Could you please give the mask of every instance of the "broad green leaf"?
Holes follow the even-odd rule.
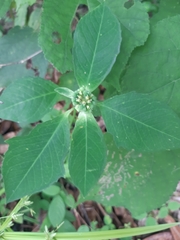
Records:
[[[27,13],[28,8],[29,4],[27,3],[25,3],[21,5],[20,4],[19,8],[16,9],[17,12],[14,23],[15,26],[19,26],[21,27],[25,26],[26,23]]]
[[[69,168],[72,181],[80,190],[85,197],[89,191],[98,181],[104,168],[106,160],[106,153],[104,140],[103,135],[92,114],[90,113],[80,112],[72,136],[71,148],[69,160]]]
[[[180,120],[176,114],[167,106],[155,100],[150,98],[148,95],[135,93],[136,92],[131,92],[126,94],[113,97],[101,103],[100,106],[101,112],[106,125],[107,131],[113,135],[115,142],[119,147],[123,147],[127,149],[133,149],[141,151],[154,151],[175,149],[180,148]]]
[[[68,88],[73,91],[77,90],[78,89],[78,85],[76,80],[75,79],[73,72],[70,72],[66,73],[61,76],[59,85],[60,87],[64,87]]]
[[[170,201],[168,204],[168,206],[169,210],[174,211],[179,210],[180,206],[180,203],[176,201]]]
[[[59,95],[53,90],[58,87],[51,82],[37,77],[36,78],[32,78],[28,78],[20,79],[15,81],[8,86],[3,92],[3,93],[0,97],[1,104],[0,105],[0,118],[9,120],[22,123],[30,123],[35,122],[39,120],[47,113],[52,109],[53,105],[57,102]]]
[[[72,35],[71,24],[77,7],[80,1],[78,0],[69,1],[59,0],[60,1],[54,0],[44,0],[43,6],[43,10],[41,18],[41,26],[39,38],[39,43],[43,51],[45,56],[60,72],[64,73],[69,70],[72,70],[72,56],[71,52],[72,46]]]
[[[146,226],[152,226],[157,225],[157,220],[153,217],[149,216],[148,218],[147,216],[146,222]]]
[[[34,71],[31,69],[27,69],[25,65],[26,64],[13,64],[15,65],[5,66],[1,68],[0,69],[0,87],[6,87],[17,79],[23,78],[26,77],[33,77],[34,75]]]
[[[60,88],[56,88],[55,91],[59,93],[59,94],[69,98],[73,98],[74,94],[74,92],[68,88],[64,87],[58,87]]]
[[[65,210],[65,205],[61,197],[59,195],[55,197],[54,197],[50,204],[48,211],[48,216],[51,223],[53,227],[58,227],[62,222],[65,216],[66,208]]]
[[[165,18],[167,18],[180,14],[180,0],[170,0],[172,1],[166,0],[160,0],[160,3],[158,4],[159,10],[156,14],[155,13],[151,19],[150,17],[151,23],[155,23]]]
[[[111,134],[105,134],[105,139],[107,147],[107,164],[101,178],[100,179],[97,186],[92,190],[86,199],[92,199],[101,203],[107,206],[118,206],[120,205],[126,207],[133,215],[135,217],[142,213],[147,212],[162,206],[167,200],[168,202],[170,196],[173,192],[179,180],[180,168],[180,164],[179,160],[180,156],[180,150],[165,151],[154,153],[147,153],[137,152],[133,150],[118,149],[113,141]]]
[[[5,155],[5,158],[3,162],[3,177],[5,186],[6,194],[6,198],[7,202],[13,201],[26,195],[30,195],[44,189],[56,181],[64,175],[64,171],[63,162],[69,150],[70,138],[69,127],[67,115],[62,115],[54,119],[38,125],[26,136],[13,138],[7,141],[9,145],[9,149]]]
[[[53,197],[60,193],[60,187],[55,185],[52,185],[42,191],[42,193],[43,193],[48,196]]]
[[[91,11],[95,8],[100,4],[98,0],[87,0],[87,3],[89,11]]]
[[[61,226],[61,227],[57,229],[58,234],[59,233],[62,232],[63,233],[64,231],[65,235],[67,233],[71,233],[71,232],[75,233],[76,231],[75,227],[74,226],[69,220],[66,219],[62,222],[64,222]],[[73,235],[74,237],[74,234]]]
[[[0,0],[0,19],[3,17],[5,17],[6,13],[8,10],[12,1],[13,0]]]
[[[160,209],[158,213],[158,216],[156,217],[161,218],[166,218],[164,217],[168,216],[169,212],[169,210],[167,206],[165,206],[161,208]]]
[[[74,38],[73,54],[74,70],[75,76],[80,87],[87,86],[90,91],[95,90],[98,86],[104,79],[111,69],[115,61],[116,57],[119,52],[120,45],[121,41],[121,33],[120,26],[118,21],[112,12],[103,4],[98,7],[94,10],[85,15],[79,22],[75,31]]]
[[[15,0],[16,2],[16,8],[19,9],[20,7],[21,6],[25,4],[31,5],[35,3],[37,1],[35,0]]]
[[[31,59],[33,69],[36,69],[38,72],[38,76],[42,78],[44,78],[47,72],[48,64],[49,64],[47,60],[44,57],[44,55],[45,54],[41,53],[37,55]]]
[[[0,64],[4,64],[13,62],[17,62],[27,58],[28,57],[40,50],[39,46],[38,45],[38,40],[37,33],[34,32],[32,28],[26,27],[22,29],[18,27],[16,27],[7,32],[9,33],[1,38],[0,39]]]
[[[180,103],[179,105],[180,97],[180,80],[180,72],[179,68],[180,56],[179,52],[180,44],[179,38],[180,34],[179,21],[180,23],[180,15],[177,16],[162,20],[152,27],[151,34],[148,39],[145,45],[141,47],[134,51],[130,60],[128,64],[128,69],[123,79],[122,87],[124,92],[136,90],[135,91],[143,93],[147,93],[159,100],[167,103],[174,111],[180,115]]]
[[[31,14],[29,18],[28,25],[28,26],[32,28],[36,31],[39,30],[40,26],[40,22],[42,11],[42,9],[40,8],[36,8]]]
[[[122,39],[121,50],[118,56],[117,57],[115,64],[114,64],[110,73],[107,77],[106,80],[119,90],[120,90],[119,81],[122,73],[125,68],[125,67],[132,52],[135,48],[144,44],[149,34],[149,17],[140,1],[134,1],[134,5],[128,9],[127,10],[124,6],[126,0],[117,1],[107,0],[105,2],[110,9],[111,9],[118,19],[121,25],[122,33]]]

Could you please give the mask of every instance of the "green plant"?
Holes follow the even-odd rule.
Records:
[[[20,239],[45,239],[49,240],[54,239],[87,239],[91,238],[96,240],[113,238],[122,237],[126,237],[133,236],[141,234],[151,233],[151,232],[163,230],[169,227],[172,227],[177,225],[177,223],[165,224],[164,224],[157,226],[151,226],[132,229],[126,229],[107,231],[87,232],[87,229],[84,228],[84,233],[82,228],[81,226],[81,231],[80,231],[76,233],[68,233],[70,232],[63,233],[59,233],[55,232],[60,228],[61,228],[62,224],[59,225],[56,229],[56,231],[53,231],[49,232],[46,225],[44,233],[36,233],[30,232],[32,233],[24,232],[14,232],[10,231],[8,232],[9,228],[13,226],[13,221],[17,219],[18,217],[23,215],[24,211],[22,210],[27,209],[33,214],[33,210],[28,207],[32,204],[31,200],[30,202],[27,196],[23,198],[22,198],[14,208],[10,214],[4,218],[0,218],[1,222],[0,229],[0,237],[3,239],[15,239],[13,240]]]
[[[66,77],[73,80],[60,86],[39,77],[33,77],[30,69],[25,78],[19,78],[23,71],[21,65],[6,66],[7,61],[18,62],[32,54],[32,48],[37,55],[32,60],[32,64],[36,57],[42,55],[41,50],[37,44],[37,35],[28,26],[21,30],[17,27],[9,31],[5,39],[10,44],[13,36],[25,33],[24,46],[28,45],[25,51],[21,51],[22,45],[12,46],[9,51],[15,59],[1,59],[2,65],[1,74],[6,76],[8,69],[13,68],[16,80],[12,81],[11,75],[6,81],[2,77],[1,86],[6,87],[0,98],[0,118],[18,122],[22,127],[42,119],[43,123],[39,124],[27,134],[8,140],[9,149],[5,156],[3,163],[3,177],[5,186],[7,202],[41,191],[65,175],[64,161],[68,162],[71,182],[78,187],[81,193],[79,203],[89,198],[101,202],[108,206],[121,204],[128,208],[134,216],[162,205],[172,192],[179,178],[180,135],[179,104],[179,69],[178,65],[179,53],[179,15],[173,12],[170,18],[166,19],[163,15],[157,13],[149,20],[146,7],[139,0],[127,6],[125,1],[117,1],[77,0],[62,2],[59,9],[56,0],[44,0],[39,37],[39,44],[46,58]],[[87,4],[89,11],[78,23],[75,32],[72,32],[71,23],[77,8],[81,4]],[[72,101],[73,107],[69,110],[69,104],[65,107],[66,112],[52,110],[55,103],[65,99],[68,103]],[[94,116],[102,116],[105,122],[107,133],[102,133],[96,121]],[[106,89],[103,101],[97,101],[98,87],[101,83]],[[7,55],[2,47],[0,56]],[[156,197],[152,197],[156,188]],[[163,188],[165,180],[167,188]],[[43,63],[48,66],[44,58]],[[148,25],[151,24],[151,32]],[[53,11],[53,16],[49,18]]]

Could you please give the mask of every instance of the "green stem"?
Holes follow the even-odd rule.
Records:
[[[28,201],[29,197],[25,196],[27,197],[21,198],[21,199],[14,208],[9,216],[5,217],[5,220],[1,226],[0,224],[0,234],[4,232],[4,231],[12,226],[12,220],[15,219],[17,214],[19,214],[19,213],[22,208],[27,206],[30,205],[30,202]],[[1,219],[3,219],[2,217]]]
[[[172,223],[168,224],[164,224],[152,226],[135,228],[127,229],[114,230],[104,231],[89,232],[83,233],[78,232],[72,233],[57,233],[54,239],[58,240],[77,240],[75,239],[82,240],[96,240],[109,239],[127,237],[133,236],[150,233],[163,230],[172,227],[176,226],[180,223]],[[36,233],[30,232],[32,233],[24,232],[6,232],[3,234],[3,238],[7,240],[22,240],[20,239],[33,240],[48,239],[45,233]]]

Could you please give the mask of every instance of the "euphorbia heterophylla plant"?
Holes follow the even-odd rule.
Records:
[[[79,189],[83,197],[91,198],[89,192],[95,190],[103,196],[105,187],[109,195],[103,198],[109,201],[117,194],[123,198],[123,194],[131,192],[127,181],[132,181],[134,189],[144,187],[146,182],[146,178],[150,179],[156,169],[146,171],[148,157],[153,159],[156,152],[173,150],[180,148],[180,120],[170,107],[152,98],[148,95],[133,91],[118,95],[114,95],[110,98],[103,101],[97,101],[94,92],[112,70],[113,64],[121,59],[121,38],[121,23],[114,13],[113,6],[110,1],[106,1],[107,5],[103,3],[87,14],[79,22],[74,33],[72,54],[74,75],[79,87],[74,91],[65,87],[61,87],[37,77],[16,80],[5,89],[0,99],[3,103],[0,107],[0,117],[25,124],[34,122],[42,119],[63,95],[71,99],[73,107],[65,113],[59,112],[59,115],[47,121],[37,125],[29,134],[8,140],[9,149],[5,155],[3,166],[3,172],[7,201],[9,202],[24,196],[40,191],[64,176],[64,161],[68,158],[68,165],[72,183]],[[93,115],[95,109],[103,117],[108,134],[103,134]],[[72,111],[78,112],[76,123],[71,135],[69,120]],[[42,49],[46,49],[46,39],[42,37],[43,25],[42,27],[39,40]],[[108,187],[111,181],[119,183],[117,193]],[[125,161],[119,169],[118,162],[113,163],[114,156],[120,162],[124,157]],[[138,157],[143,155],[147,151],[144,162],[140,164]],[[104,170],[111,175],[101,179]],[[129,160],[129,156],[135,151],[140,152]],[[157,204],[161,204],[165,200],[164,196]],[[113,176],[113,170],[117,168],[117,173]],[[46,57],[48,58],[47,50],[44,50]],[[112,162],[109,162],[110,153]],[[130,206],[131,210],[136,206]],[[138,209],[135,213],[140,213]],[[102,185],[100,188],[97,183]],[[133,80],[136,81],[136,75]],[[140,3],[136,3],[140,7]],[[128,166],[130,170],[127,172]]]
[[[52,106],[57,101],[59,93],[71,98],[75,110],[79,112],[75,127],[72,134],[72,139],[70,145],[70,128],[68,118],[71,111],[68,111],[50,121],[40,124],[31,131],[29,135],[12,139],[7,142],[10,144],[9,150],[6,154],[3,166],[3,173],[6,191],[7,201],[11,201],[28,194],[28,195],[41,190],[53,183],[60,177],[64,177],[64,169],[63,162],[67,156],[70,148],[69,159],[69,168],[72,181],[80,190],[85,197],[91,188],[96,184],[102,173],[106,162],[106,148],[102,132],[92,114],[93,107],[97,104],[96,98],[92,93],[102,82],[111,69],[120,48],[121,38],[120,24],[112,12],[104,5],[100,5],[99,7],[82,18],[78,24],[77,28],[74,35],[73,58],[75,76],[80,88],[73,93],[70,89],[62,88],[58,88],[54,83],[46,82],[38,78],[34,79],[30,78],[16,81],[16,84],[25,84],[30,93],[26,100],[24,107],[30,108],[26,114],[26,110],[22,111],[22,115],[26,115],[25,121],[33,122],[41,118],[44,114],[48,112],[48,105]],[[3,97],[2,113],[7,116],[9,102],[7,101],[12,85],[4,91]],[[42,104],[34,111],[41,98],[45,96],[47,96],[51,99],[41,100]],[[18,121],[22,121],[18,112],[13,120]],[[40,93],[37,98],[33,96],[35,91]],[[34,105],[28,106],[28,102],[32,104],[34,100]],[[16,101],[16,105],[20,105]]]

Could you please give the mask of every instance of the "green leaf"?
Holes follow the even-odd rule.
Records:
[[[158,213],[158,218],[165,218],[167,215],[168,217],[169,211],[167,206],[165,206],[161,208],[160,209]]]
[[[180,34],[179,21],[180,23],[180,15],[162,20],[152,27],[151,34],[148,39],[145,45],[141,47],[134,51],[132,56],[128,64],[129,65],[123,80],[122,86],[123,92],[135,91],[143,93],[147,93],[156,99],[162,101],[166,102],[174,111],[180,115],[180,103],[179,105],[180,97],[180,80],[180,73],[179,68],[180,56],[179,52],[180,44],[179,38]]]
[[[43,193],[51,197],[53,197],[60,193],[60,188],[59,187],[55,185],[52,185],[42,191]]]
[[[62,222],[65,216],[65,205],[61,197],[59,195],[54,198],[53,199],[50,204],[48,212],[48,216],[51,223],[52,223],[53,227],[58,227]]]
[[[94,91],[104,79],[111,69],[115,61],[116,57],[119,52],[120,45],[121,41],[121,32],[119,22],[109,9],[109,8],[104,5],[100,5],[99,7],[85,15],[79,22],[76,29],[74,36],[73,57],[74,66],[74,70],[75,76],[80,87],[87,86],[89,90]]]
[[[86,225],[82,225],[78,228],[77,232],[89,232],[89,227]]]
[[[33,77],[34,75],[34,71],[31,69],[27,69],[25,65],[26,64],[15,64],[13,65],[7,66],[0,68],[0,87],[6,87],[17,79],[19,79],[25,77]]]
[[[56,88],[55,91],[59,93],[61,95],[65,96],[69,98],[72,98],[74,96],[74,92],[68,88],[64,87],[58,87],[60,88]]]
[[[74,226],[74,225],[71,224],[71,222],[65,219],[63,222],[64,222],[62,226],[56,230],[58,231],[56,232],[62,232],[67,233],[76,232],[76,230]],[[74,237],[74,234],[73,235]]]
[[[71,23],[75,13],[77,7],[79,3],[79,0],[68,1],[60,0],[57,3],[57,0],[44,0],[43,6],[43,10],[41,18],[41,27],[39,37],[39,43],[43,51],[45,56],[60,72],[64,73],[69,70],[72,70],[72,56],[71,52],[72,46],[72,38]]]
[[[5,17],[6,13],[8,10],[10,6],[12,0],[0,0],[0,19],[4,17]]]
[[[85,197],[91,188],[96,184],[100,177],[104,168],[106,160],[106,153],[105,144],[103,139],[103,135],[92,114],[90,113],[81,112],[78,117],[72,136],[71,148],[69,160],[69,168],[71,177],[73,182],[80,190]]]
[[[36,1],[37,0],[14,0],[16,1],[16,5],[17,9],[19,9],[21,5],[27,4],[30,5],[34,4]]]
[[[171,201],[168,203],[168,207],[171,211],[175,211],[179,209],[180,207],[180,203],[175,201]]]
[[[180,14],[180,0],[170,0],[172,1],[166,0],[161,0],[159,4],[159,11],[155,14],[150,19],[153,24],[165,18],[167,18]]]
[[[38,45],[38,37],[37,33],[34,32],[32,28],[26,27],[22,29],[18,27],[16,27],[7,32],[9,33],[1,38],[0,39],[0,64],[4,64],[14,62],[18,62],[30,56],[40,50],[39,46]]]
[[[73,196],[69,194],[68,194],[66,195],[65,195],[64,199],[63,199],[67,207],[70,207],[72,209],[76,208],[76,204]]]
[[[112,134],[117,145],[123,147],[127,149],[133,149],[141,151],[154,151],[175,149],[180,148],[180,120],[176,114],[167,106],[155,100],[150,98],[148,95],[135,93],[136,92],[131,92],[126,94],[113,97],[101,103],[100,107],[108,132]]]
[[[98,0],[87,0],[87,3],[89,11],[91,11],[95,8],[100,4]]]
[[[19,26],[21,27],[25,26],[26,22],[27,12],[29,4],[27,3],[25,3],[23,4],[18,7],[16,7],[16,12],[17,12],[14,23],[15,26]]]
[[[149,18],[141,2],[139,1],[134,1],[134,2],[133,6],[128,9],[127,10],[124,6],[126,0],[117,1],[107,0],[105,2],[108,6],[111,9],[118,19],[121,25],[122,33],[122,39],[121,50],[118,56],[117,57],[115,64],[114,64],[110,73],[107,77],[106,80],[119,90],[120,90],[120,88],[119,83],[120,77],[125,67],[132,52],[135,48],[144,44],[149,34]]]
[[[41,53],[37,55],[31,59],[33,69],[36,69],[38,72],[38,76],[42,78],[44,78],[47,72],[48,64],[49,64],[47,60],[44,57],[44,55],[45,54]]]
[[[40,22],[42,11],[42,9],[40,8],[36,8],[31,14],[29,18],[28,25],[28,26],[32,28],[36,31],[39,30],[40,26]]]
[[[148,217],[146,220],[146,226],[152,226],[157,225],[157,220],[156,219],[152,217]]]
[[[64,176],[64,171],[63,162],[69,150],[70,138],[69,127],[67,115],[62,115],[54,119],[38,125],[31,131],[29,135],[22,137],[18,137],[8,140],[9,149],[5,155],[5,158],[3,162],[3,177],[5,186],[7,202],[13,201],[26,195],[30,195],[44,189],[56,181],[60,177]]]
[[[180,164],[179,160],[180,156],[180,150],[165,151],[154,153],[147,153],[137,152],[133,150],[118,149],[115,144],[111,135],[109,134],[105,134],[105,139],[107,147],[107,164],[101,178],[100,179],[97,186],[92,190],[87,198],[101,203],[105,205],[118,206],[120,205],[126,207],[131,212],[134,217],[162,206],[169,198],[172,194],[179,180],[180,168]]]
[[[2,101],[2,104],[0,104],[0,116],[1,118],[25,124],[26,123],[30,123],[35,122],[39,120],[47,113],[52,109],[53,105],[57,102],[58,94],[53,90],[58,87],[51,82],[37,77],[35,78],[29,78],[21,79],[17,80],[12,83],[5,89],[0,97],[0,101]]]

